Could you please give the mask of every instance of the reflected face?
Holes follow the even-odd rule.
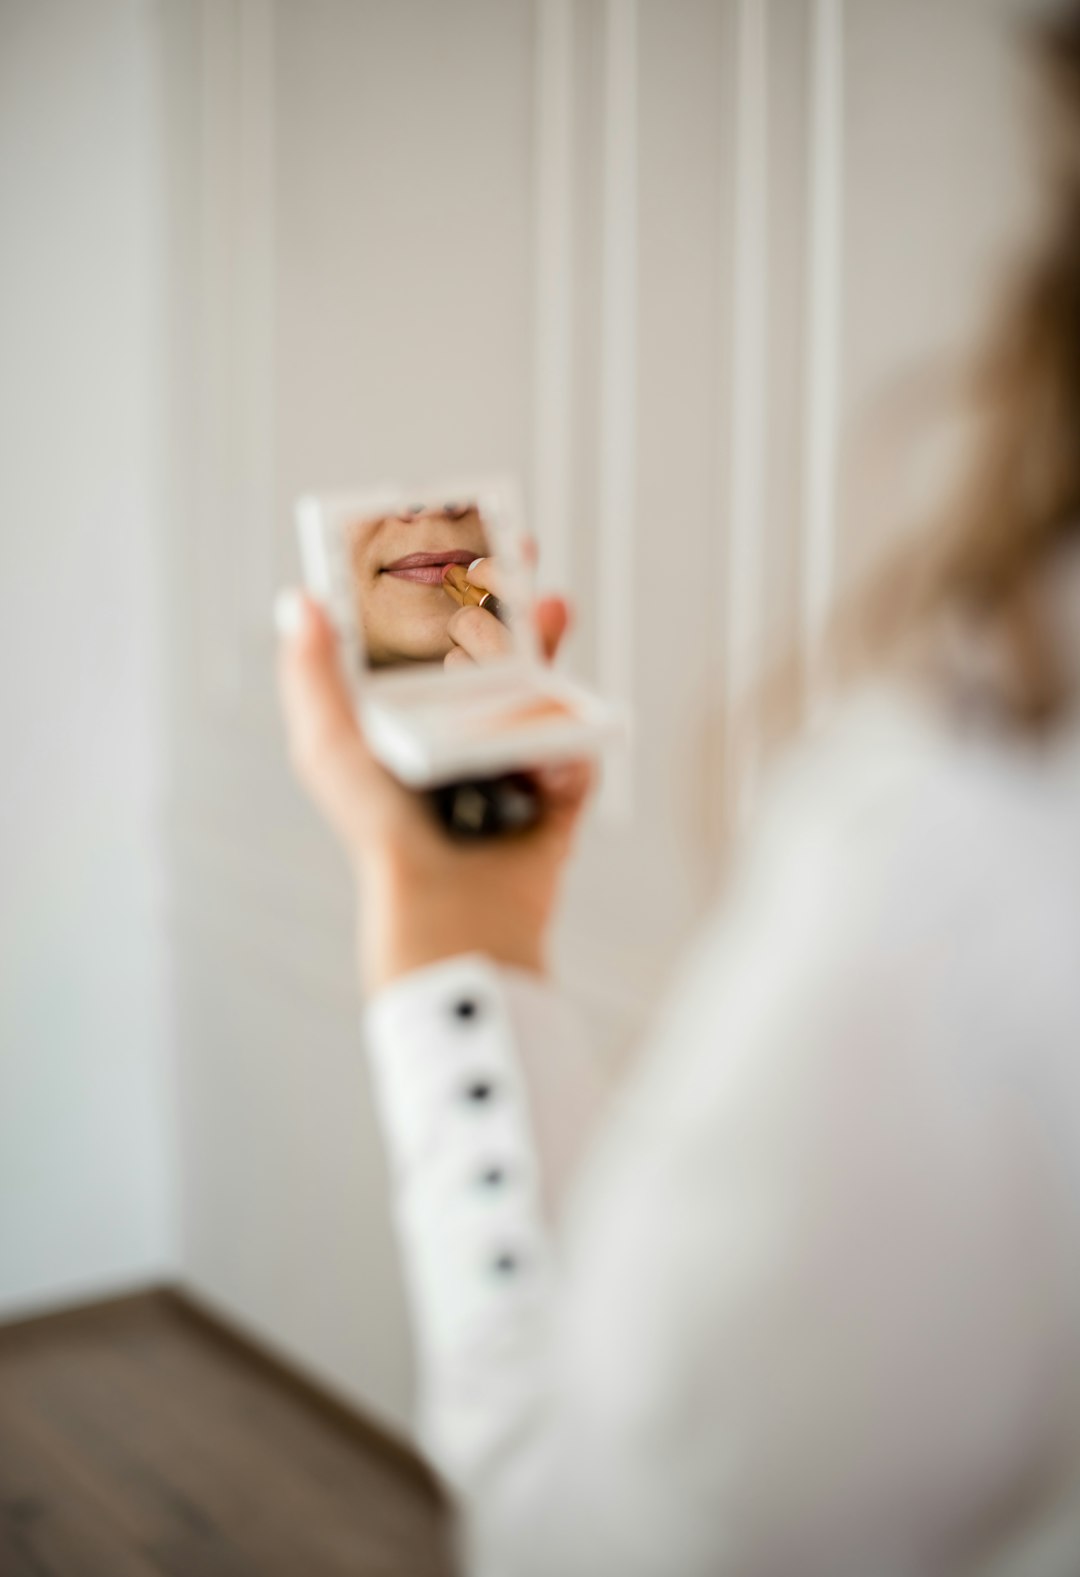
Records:
[[[399,513],[367,517],[355,525],[351,558],[360,624],[364,635],[368,661],[374,667],[443,661],[453,645],[446,626],[459,607],[443,587],[444,572],[451,565],[467,566],[490,551],[484,527],[475,504],[451,502],[411,507]]]

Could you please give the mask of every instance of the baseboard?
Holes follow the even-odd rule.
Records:
[[[387,1469],[438,1504],[445,1500],[433,1474],[408,1444],[327,1388],[182,1287],[165,1283],[138,1290],[0,1321],[0,1343],[4,1346],[62,1335],[65,1329],[85,1331],[99,1322],[104,1325],[126,1314],[157,1313],[189,1323],[210,1339],[227,1349],[237,1360],[262,1372],[272,1383],[287,1390],[353,1438],[368,1452],[379,1457]]]
[[[141,1266],[137,1271],[119,1274],[106,1274],[55,1282],[28,1294],[8,1294],[0,1298],[0,1329],[21,1324],[78,1309],[120,1302],[130,1297],[140,1297],[172,1282],[172,1265],[159,1261]]]
[[[173,1304],[174,1290],[165,1283],[140,1284],[135,1289],[113,1292],[105,1296],[73,1297],[58,1305],[52,1300],[44,1307],[34,1306],[0,1314],[0,1343],[17,1342],[25,1338],[62,1332],[65,1326],[86,1327],[129,1311],[133,1313],[156,1306],[164,1308]]]

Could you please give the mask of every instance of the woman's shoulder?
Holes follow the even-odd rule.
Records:
[[[1080,1025],[1080,987],[1072,953],[1080,916],[1080,802],[1069,789],[1070,770],[1004,738],[964,730],[927,700],[897,685],[879,684],[857,692],[777,763],[748,828],[729,881],[658,1009],[644,1051],[622,1093],[619,1132],[637,1161],[663,1125],[681,1135],[681,1165],[692,1168],[726,1152],[716,1139],[722,1113],[737,1113],[740,1130],[750,1112],[813,1105],[819,1091],[844,1091],[852,1067],[948,1068],[973,1057],[989,1076],[1003,1064],[1040,1066]],[[1032,1054],[1035,1040],[1047,1048],[1047,1057]]]
[[[897,681],[880,680],[862,685],[794,746],[775,769],[764,790],[752,843],[758,840],[799,843],[818,841],[863,860],[898,848],[921,848],[924,858],[947,856],[947,866],[975,857],[983,868],[986,840],[1005,840],[996,851],[1003,865],[1015,847],[1008,830],[1024,828],[1024,854],[1035,855],[1048,838],[1080,841],[1080,754],[1059,743],[1028,737],[1014,729],[963,718],[933,696]]]
[[[965,782],[969,793],[994,783],[1001,753],[992,744],[965,731],[935,699],[899,681],[880,679],[860,685],[827,711],[776,760],[763,785],[757,827],[778,828],[865,821],[882,825],[954,792]]]
[[[777,766],[744,849],[740,881],[750,910],[774,917],[800,953],[832,954],[846,973],[889,954],[922,957],[926,938],[966,937],[964,955],[978,971],[990,957],[1017,955],[1057,928],[1080,925],[1080,753],[1069,738],[1041,741],[1012,730],[960,718],[934,698],[897,682],[878,681],[855,692]],[[801,918],[797,937],[794,924],[776,919],[793,911]]]

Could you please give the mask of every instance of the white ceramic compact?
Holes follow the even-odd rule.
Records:
[[[403,783],[419,789],[488,781],[559,760],[595,756],[626,728],[622,711],[543,662],[531,618],[534,593],[519,490],[510,478],[444,482],[412,492],[392,484],[342,495],[308,495],[297,501],[296,513],[304,577],[309,592],[325,607],[338,636],[342,661],[365,734],[375,754]]]

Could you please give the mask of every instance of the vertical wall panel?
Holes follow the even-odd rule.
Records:
[[[603,220],[601,269],[600,406],[598,429],[599,479],[595,540],[597,566],[594,581],[598,613],[597,684],[618,703],[630,707],[634,700],[634,594],[636,571],[638,475],[637,471],[638,189],[638,0],[607,0],[603,115]],[[603,789],[603,809],[624,824],[631,820],[633,805],[632,755],[624,751],[611,765]]]
[[[792,650],[814,661],[833,590],[881,547],[872,511],[837,525],[836,449],[905,360],[943,342],[1016,195],[1002,44],[1000,0],[422,0],[173,0],[193,34],[188,66],[175,65],[193,250],[186,309],[195,353],[178,408],[192,413],[190,453],[180,460],[174,569],[172,856],[185,1114],[185,1271],[195,1287],[324,1378],[402,1426],[409,1415],[409,1354],[376,1127],[358,1043],[349,882],[336,850],[287,774],[275,709],[268,590],[295,569],[290,502],[299,491],[497,467],[525,476],[548,584],[565,584],[580,610],[569,656],[580,673],[634,700],[636,740],[583,838],[557,940],[561,976],[609,1046],[627,1043],[712,895],[719,833],[754,757],[727,720],[766,665]]]
[[[768,427],[770,304],[769,255],[770,97],[768,0],[738,0],[736,38],[735,192],[732,220],[735,267],[733,306],[734,331],[731,364],[733,396],[729,502],[725,525],[728,545],[727,599],[723,614],[727,637],[724,713],[730,720],[742,703],[761,669],[766,539],[766,479],[769,460]],[[724,788],[739,806],[745,804],[752,781],[755,752],[753,739],[745,735],[727,757],[733,770]]]
[[[536,0],[534,161],[533,168],[535,227],[535,322],[533,399],[532,524],[541,553],[539,573],[543,584],[565,590],[571,583],[573,361],[574,333],[574,201],[576,117],[574,98],[575,30],[574,0]]]
[[[804,665],[812,700],[821,681],[822,648],[834,596],[838,493],[840,372],[842,356],[844,89],[844,0],[813,0],[811,27],[807,135],[809,195],[809,232],[807,244],[804,416],[801,632]]]

